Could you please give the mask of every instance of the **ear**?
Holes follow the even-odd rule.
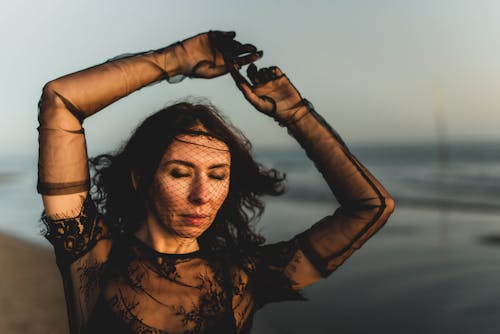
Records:
[[[138,172],[134,170],[130,170],[130,178],[132,186],[135,189],[133,190],[137,190],[140,178],[140,176]]]

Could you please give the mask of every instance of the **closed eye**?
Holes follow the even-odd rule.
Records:
[[[210,175],[211,178],[219,180],[223,180],[227,178],[227,176],[228,175],[224,174],[219,175],[214,174]]]
[[[182,172],[176,169],[173,169],[169,174],[175,178],[189,177],[191,175],[190,173]]]

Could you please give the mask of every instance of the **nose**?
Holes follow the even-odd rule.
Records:
[[[192,181],[190,190],[189,195],[189,201],[194,204],[200,205],[208,202],[210,194],[209,193],[209,186],[208,181],[204,175],[197,175]]]

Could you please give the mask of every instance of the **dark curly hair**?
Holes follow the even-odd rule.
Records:
[[[127,143],[116,154],[103,154],[89,160],[93,169],[93,185],[91,193],[98,209],[112,225],[116,233],[134,234],[146,217],[146,200],[154,175],[164,153],[176,136],[191,131],[197,126],[202,125],[210,135],[226,143],[231,154],[230,183],[228,195],[218,212],[213,225],[198,238],[200,248],[214,250],[239,247],[238,248],[255,246],[264,243],[265,239],[251,228],[250,223],[258,220],[264,211],[265,206],[260,197],[264,195],[278,196],[285,192],[284,183],[286,175],[274,169],[265,168],[252,158],[250,141],[211,105],[206,103],[181,102],[167,107],[148,117],[135,131]],[[132,170],[140,176],[135,188],[132,183],[131,174]]]

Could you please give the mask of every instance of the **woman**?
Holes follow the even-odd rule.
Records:
[[[55,80],[45,85],[40,105],[40,150],[38,191],[42,194],[45,209],[43,220],[47,226],[46,236],[54,246],[65,289],[71,333],[250,333],[253,313],[266,303],[301,298],[299,292],[304,287],[331,273],[384,224],[394,208],[393,200],[382,186],[350,152],[337,134],[299,93],[278,67],[257,69],[253,62],[263,55],[253,45],[236,42],[234,33],[208,32],[188,39],[165,48],[114,60]],[[259,196],[282,194],[282,178],[273,170],[266,170],[252,159],[246,140],[209,106],[186,103],[175,104],[149,117],[137,130],[122,150],[115,155],[104,155],[92,160],[96,168],[94,183],[97,188],[93,197],[89,196],[90,183],[84,133],[81,127],[83,120],[115,101],[149,84],[165,79],[172,82],[184,77],[212,78],[229,73],[247,100],[259,111],[272,117],[296,139],[321,172],[341,207],[289,241],[263,246],[263,239],[249,228],[250,215],[259,216],[264,208]],[[239,72],[240,67],[248,64],[249,83]]]

